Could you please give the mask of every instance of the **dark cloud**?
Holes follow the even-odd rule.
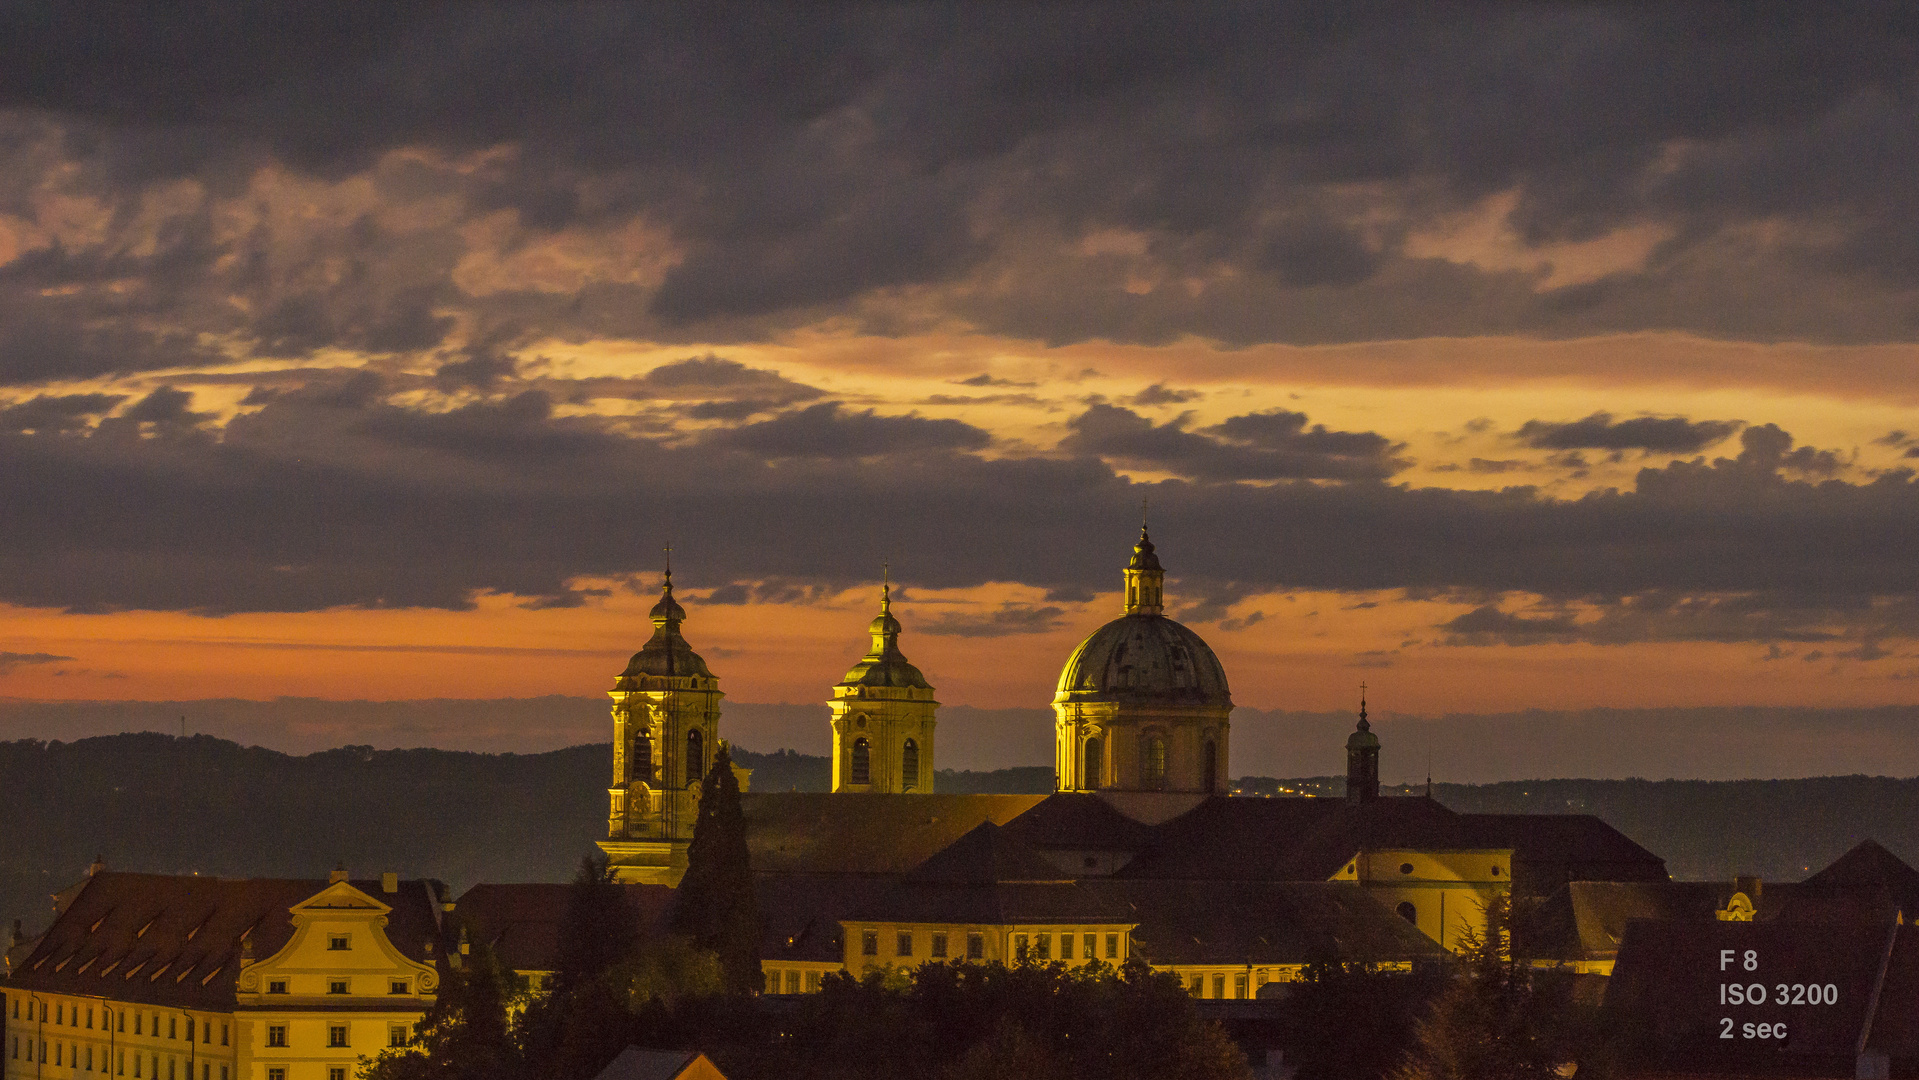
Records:
[[[916,416],[882,416],[871,410],[847,411],[840,402],[824,402],[763,421],[729,429],[713,437],[713,443],[774,458],[803,457],[846,459],[889,455],[983,449],[991,442],[990,434],[981,429],[953,419],[929,419]]]
[[[0,268],[0,379],[16,382],[177,366],[223,339],[278,357],[334,347],[412,354],[438,348],[458,326],[510,338],[760,339],[824,315],[875,333],[901,333],[953,317],[1042,340],[1348,341],[1441,334],[1585,334],[1654,328],[1760,340],[1912,341],[1909,289],[1919,281],[1918,139],[1907,108],[1916,17],[1895,5],[1855,5],[1814,15],[1787,5],[1471,5],[1420,10],[1366,4],[1332,17],[1307,8],[1194,4],[1061,7],[415,3],[337,17],[295,0],[260,0],[240,15],[206,4],[133,6],[77,1],[0,8],[0,119],[10,154],[0,173],[0,212],[35,218],[48,191],[100,208],[100,216]],[[607,236],[639,221],[666,238],[671,258],[621,245],[530,260],[553,273],[515,271],[476,285],[468,255],[507,261],[561,234]],[[1493,212],[1537,265],[1481,265],[1433,240],[1447,221]],[[1588,268],[1555,246],[1647,229],[1644,258]]]
[[[482,348],[471,351],[465,358],[444,363],[435,371],[434,382],[442,390],[451,391],[467,388],[487,390],[500,380],[516,374],[517,364],[513,357],[495,349]]]
[[[1740,421],[1694,421],[1681,417],[1641,417],[1616,421],[1612,415],[1602,411],[1573,422],[1526,421],[1515,435],[1519,441],[1534,448],[1556,450],[1595,449],[1615,450],[1636,449],[1662,453],[1683,454],[1697,453],[1725,439],[1742,426]]]
[[[1170,388],[1163,383],[1155,383],[1128,400],[1130,404],[1145,407],[1187,403],[1197,400],[1204,395],[1200,391],[1188,389]]]
[[[915,617],[912,623],[913,632],[931,635],[969,637],[996,637],[1049,632],[1064,625],[1065,610],[1055,606],[1036,606],[1020,604],[1005,604],[989,612],[976,613],[939,612],[930,617]]]
[[[1188,431],[1185,416],[1158,425],[1126,408],[1097,403],[1069,422],[1071,434],[1060,443],[1064,451],[1100,456],[1135,468],[1162,470],[1202,480],[1347,479],[1382,479],[1404,465],[1389,456],[1395,445],[1375,433],[1328,432],[1321,424],[1307,428],[1305,414],[1281,411],[1242,415],[1198,431]]]
[[[42,653],[28,653],[0,652],[0,674],[5,674],[21,666],[34,665],[72,661],[74,657]]]
[[[126,395],[96,394],[43,395],[0,409],[0,428],[9,431],[57,432],[84,429],[90,426],[87,419],[108,412],[126,399]]]

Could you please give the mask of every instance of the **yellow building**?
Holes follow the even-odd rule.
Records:
[[[441,916],[449,898],[439,882],[411,880],[350,881],[342,870],[326,881],[190,877],[94,872],[63,907],[45,934],[8,957],[12,968],[5,989],[5,1078],[131,1077],[137,1080],[349,1080],[359,1059],[408,1040],[439,989],[443,957]]]
[[[870,623],[871,649],[834,688],[830,703],[832,734],[832,790],[836,792],[931,793],[934,787],[934,738],[936,702],[933,689],[918,668],[908,661],[898,646],[901,625],[890,611],[890,583],[884,586],[880,614]]]

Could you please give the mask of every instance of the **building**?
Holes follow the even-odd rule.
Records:
[[[1243,999],[1321,959],[1357,959],[1402,966],[1438,960],[1484,926],[1484,905],[1501,891],[1536,900],[1569,881],[1667,881],[1663,862],[1593,816],[1460,815],[1427,798],[1379,797],[1380,746],[1362,704],[1348,751],[1347,799],[1230,797],[1231,702],[1226,672],[1202,637],[1165,614],[1164,567],[1144,528],[1123,571],[1125,599],[1121,616],[1092,631],[1064,663],[1054,702],[1058,789],[1053,795],[950,795],[933,791],[935,690],[899,648],[902,628],[885,585],[867,652],[832,689],[833,792],[742,795],[765,930],[764,959],[768,993],[807,993],[831,972],[910,966],[932,960],[1119,962],[1135,957],[1178,975],[1201,997]],[[652,615],[656,633],[620,675],[612,694],[616,760],[607,852],[621,881],[662,885],[678,882],[699,794],[697,764],[719,734],[719,682],[679,632],[686,612],[673,600],[670,575]],[[486,904],[531,911],[542,903],[531,894]]]
[[[443,915],[451,899],[441,883],[428,880],[350,880],[343,870],[324,880],[242,879],[119,873],[97,868],[63,904],[47,932],[9,957],[11,970],[4,988],[5,1077],[76,1078],[107,1076],[152,1080],[348,1080],[361,1058],[406,1041],[433,1002],[447,963]]]

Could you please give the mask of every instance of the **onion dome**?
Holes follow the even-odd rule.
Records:
[[[621,676],[621,681],[640,676],[685,677],[713,678],[704,660],[691,647],[681,634],[680,625],[687,617],[684,608],[674,599],[670,568],[665,571],[661,598],[651,610],[650,617],[656,628],[653,635],[638,652],[633,655]]]
[[[1379,738],[1371,732],[1364,698],[1362,694],[1358,720],[1355,732],[1349,736],[1346,746],[1349,751],[1361,749],[1378,749],[1381,744]]]
[[[1095,702],[1220,706],[1231,706],[1230,692],[1222,665],[1208,645],[1193,630],[1162,614],[1163,570],[1144,527],[1126,571],[1126,615],[1099,628],[1076,648],[1062,671],[1057,687],[1056,703]]]
[[[931,688],[921,671],[909,662],[899,648],[898,639],[902,629],[900,622],[890,613],[890,581],[883,588],[881,611],[869,625],[872,643],[869,653],[850,669],[838,685],[843,686]]]

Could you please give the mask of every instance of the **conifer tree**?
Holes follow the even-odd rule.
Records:
[[[387,1050],[363,1064],[360,1074],[366,1080],[508,1080],[523,1074],[523,1062],[509,1031],[508,1003],[520,989],[512,975],[502,969],[486,944],[475,942],[449,973],[408,1047]]]
[[[761,919],[757,905],[738,782],[733,773],[729,748],[723,742],[703,782],[695,826],[688,853],[688,869],[677,890],[672,926],[675,932],[689,937],[695,945],[718,954],[726,992],[741,995],[755,993],[763,984],[760,962]]]

